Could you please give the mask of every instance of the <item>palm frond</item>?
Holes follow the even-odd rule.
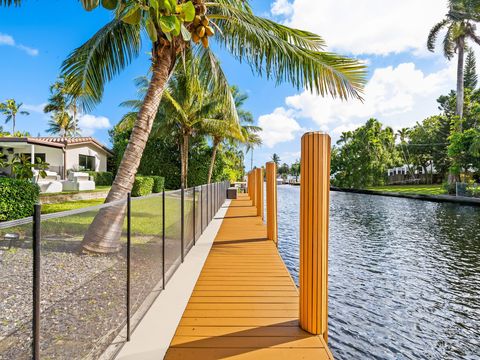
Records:
[[[448,27],[447,32],[443,40],[443,49],[444,55],[449,61],[454,56],[455,50],[455,43],[453,38],[453,34],[455,25],[455,23],[453,23]]]
[[[439,32],[449,23],[449,19],[444,19],[435,25],[430,31],[427,41],[427,49],[432,52],[435,50],[435,47]]]
[[[21,0],[1,0],[0,2],[0,6],[6,6],[6,7],[14,5],[15,6],[20,6],[22,2]]]
[[[140,109],[143,104],[143,100],[127,100],[120,103],[119,106],[136,110],[140,110]]]
[[[350,97],[361,99],[361,95],[366,79],[366,67],[359,61],[324,51],[325,44],[321,37],[305,31],[294,29],[278,24],[273,21],[256,16],[250,11],[245,11],[246,2],[239,0],[217,0],[208,4],[210,18],[214,19],[225,35],[217,38],[221,44],[235,56],[240,61],[247,61],[255,72],[268,78],[272,78],[279,82],[287,81],[299,88],[306,88],[322,95],[329,95],[346,99]]]
[[[82,94],[79,99],[80,103],[85,110],[91,110],[95,104],[101,101],[105,84],[122,70],[139,54],[141,47],[140,26],[130,25],[118,19],[115,19],[108,23],[83,45],[72,52],[64,62],[62,66],[62,74],[68,81],[68,86],[73,93]]]

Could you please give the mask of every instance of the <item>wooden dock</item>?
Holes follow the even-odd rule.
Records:
[[[267,230],[247,194],[240,194],[238,200],[232,201],[188,303],[166,355],[165,359],[199,360],[218,359],[273,359],[277,360],[306,359],[320,360],[333,358],[322,336],[312,335],[299,328],[299,296],[298,291],[279,254],[273,241],[267,239]]]

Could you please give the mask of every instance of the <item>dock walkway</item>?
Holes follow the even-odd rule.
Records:
[[[333,358],[322,337],[310,334],[300,329],[298,322],[299,301],[297,289],[280,256],[274,243],[267,239],[265,226],[261,218],[256,216],[256,209],[247,195],[240,194],[238,200],[232,201],[196,284],[166,355],[165,359],[199,360],[218,359],[311,359],[320,360]]]

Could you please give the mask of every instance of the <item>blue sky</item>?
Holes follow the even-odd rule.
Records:
[[[256,120],[264,129],[262,136],[265,144],[254,153],[254,163],[259,166],[269,159],[274,152],[278,153],[283,161],[293,162],[299,155],[301,133],[310,130],[327,130],[335,141],[342,131],[353,129],[372,116],[395,128],[411,125],[437,112],[435,98],[454,87],[455,81],[454,63],[447,63],[439,54],[429,54],[424,47],[429,28],[442,17],[446,10],[446,0],[405,0],[401,2],[390,0],[292,0],[252,1],[252,5],[257,14],[273,18],[286,24],[318,33],[324,37],[330,50],[365,60],[369,67],[369,80],[365,92],[365,102],[342,102],[316,96],[286,84],[279,85],[253,75],[248,65],[239,63],[225,52],[219,52],[222,64],[231,83],[237,85],[251,96],[245,106],[253,113]],[[90,12],[83,11],[78,1],[28,1],[20,8],[0,8],[0,99],[13,98],[24,103],[32,115],[18,118],[18,129],[29,131],[32,135],[45,134],[48,117],[40,112],[49,95],[49,85],[55,80],[62,62],[69,53],[84,42],[111,18],[111,14],[101,9]],[[144,53],[113,81],[107,85],[102,103],[81,120],[86,135],[92,135],[108,145],[108,129],[118,121],[126,110],[117,106],[122,101],[137,97],[132,81],[136,77],[145,74],[149,66],[147,53],[150,49],[145,45]]]

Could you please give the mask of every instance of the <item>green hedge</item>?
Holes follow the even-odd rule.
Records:
[[[113,182],[114,178],[113,173],[109,172],[99,172],[89,171],[88,174],[92,177],[95,182],[96,186],[111,186]]]
[[[132,190],[131,195],[134,197],[138,197],[148,195],[152,193],[154,184],[154,180],[152,177],[136,176],[135,179]]]
[[[39,187],[29,181],[7,178],[0,178],[0,221],[6,221],[24,218],[33,215],[33,206],[38,202],[39,192]]]
[[[159,193],[163,191],[164,190],[165,178],[160,176],[151,176],[152,179],[153,177],[154,183],[152,191],[154,193]]]

